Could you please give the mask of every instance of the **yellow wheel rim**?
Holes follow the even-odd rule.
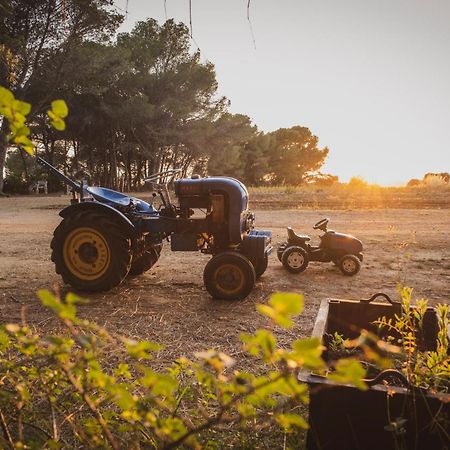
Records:
[[[86,227],[73,229],[65,239],[63,247],[63,256],[65,264],[68,269],[73,275],[82,280],[95,280],[101,277],[106,271],[110,263],[110,249],[108,243],[98,231],[92,228]]]
[[[215,285],[220,292],[227,295],[238,295],[244,286],[245,280],[245,275],[241,268],[233,264],[225,264],[219,267],[218,267],[214,274]]]

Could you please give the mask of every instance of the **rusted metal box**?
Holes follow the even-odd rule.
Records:
[[[364,391],[310,373],[302,372],[298,378],[309,385],[310,400],[309,409],[309,429],[307,439],[307,448],[327,450],[413,449],[417,450],[446,449],[450,448],[450,394],[441,394],[433,395],[417,388],[387,385],[382,383],[373,385]],[[394,315],[401,313],[401,304],[392,301],[383,294],[378,294],[367,300],[355,301],[331,299],[325,299],[321,303],[312,335],[319,338],[326,347],[329,342],[329,336],[337,332],[347,338],[356,338],[362,328],[380,335],[380,331],[372,322],[383,316],[394,319]],[[438,328],[437,317],[434,308],[429,308],[425,314],[422,341],[426,344],[424,350],[434,350]],[[398,419],[406,420],[396,433],[388,425]],[[381,296],[389,300],[389,304],[371,301]],[[325,350],[323,356],[325,360],[329,357],[329,352]]]

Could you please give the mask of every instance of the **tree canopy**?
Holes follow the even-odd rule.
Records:
[[[191,50],[189,30],[184,24],[168,20],[163,25],[152,19],[137,23],[132,31],[119,34],[114,41],[110,39],[122,18],[103,0],[38,1],[30,3],[24,0],[1,0],[7,11],[0,24],[0,84],[12,90],[17,98],[26,100],[33,104],[31,129],[38,151],[50,162],[72,176],[81,171],[96,184],[123,190],[138,189],[147,175],[173,167],[181,168],[185,176],[192,172],[208,175],[227,175],[236,177],[251,185],[266,184],[302,184],[311,173],[319,170],[328,153],[328,148],[318,148],[318,138],[306,127],[297,126],[268,133],[261,132],[246,115],[228,112],[229,101],[217,93],[218,85],[214,66],[210,61],[202,62],[199,51]],[[45,109],[53,98],[65,98],[70,110],[66,129],[62,134],[49,128],[45,120]],[[33,172],[25,167],[18,169],[17,160],[7,166],[10,174],[30,181]],[[4,138],[0,147],[0,179],[7,145]],[[50,189],[58,188],[57,181],[50,178]]]

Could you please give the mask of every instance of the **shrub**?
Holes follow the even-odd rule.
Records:
[[[42,335],[25,325],[7,324],[0,332],[0,420],[3,433],[0,437],[0,446],[19,448],[58,448],[62,447],[115,448],[174,448],[181,445],[192,448],[219,446],[223,438],[218,430],[213,435],[209,430],[231,429],[244,430],[250,428],[258,430],[275,426],[286,432],[307,427],[305,420],[295,412],[299,403],[307,402],[307,387],[297,381],[296,371],[304,367],[321,373],[325,368],[321,356],[321,343],[315,338],[295,340],[289,349],[279,347],[273,334],[263,328],[252,335],[243,335],[244,351],[265,365],[267,372],[263,375],[233,369],[234,360],[222,352],[210,350],[196,354],[194,360],[181,357],[162,371],[154,371],[150,362],[161,346],[147,341],[136,341],[113,335],[95,324],[77,317],[76,305],[81,299],[69,293],[64,301],[47,291],[38,291],[41,301],[57,315],[66,331],[58,335]],[[293,326],[292,318],[302,310],[302,297],[297,294],[275,294],[266,305],[259,305],[257,309],[283,328]]]
[[[363,178],[359,177],[353,177],[349,180],[348,185],[349,187],[358,189],[360,188],[364,188],[368,186],[368,184]]]
[[[422,185],[422,181],[418,179],[412,179],[408,181],[407,185],[408,187],[412,187],[421,186]]]
[[[4,187],[3,189],[6,194],[28,194],[29,183],[22,179],[21,177],[13,175],[6,175],[4,182]]]

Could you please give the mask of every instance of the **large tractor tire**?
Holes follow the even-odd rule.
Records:
[[[156,246],[147,250],[137,258],[133,258],[128,276],[136,276],[141,274],[149,270],[159,259],[162,248],[162,244],[157,246]]]
[[[209,294],[215,299],[232,300],[242,299],[248,296],[254,286],[256,279],[255,269],[249,259],[239,253],[230,251],[215,255],[206,265],[204,271],[204,284]]]
[[[76,289],[86,291],[106,291],[120,284],[125,278],[130,270],[132,257],[131,240],[114,220],[100,213],[93,211],[83,211],[64,218],[60,225],[55,229],[53,239],[51,243],[52,253],[51,259],[55,264],[55,271],[61,275],[64,281]]]

